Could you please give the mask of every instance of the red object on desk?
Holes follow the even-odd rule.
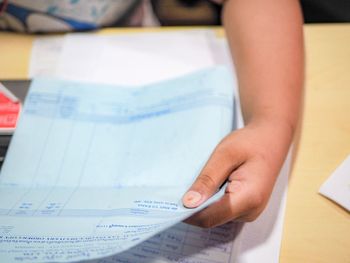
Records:
[[[15,101],[7,96],[3,93],[0,90],[0,133],[13,132],[16,127],[16,124],[20,113],[21,105],[19,101]]]

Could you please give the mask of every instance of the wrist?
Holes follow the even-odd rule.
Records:
[[[289,117],[277,114],[260,114],[252,117],[247,121],[246,120],[245,126],[248,128],[266,130],[266,131],[279,136],[284,138],[284,140],[292,141],[298,124],[298,116]]]
[[[280,165],[283,163],[284,159],[287,154],[294,137],[294,135],[296,124],[290,122],[285,119],[274,116],[266,116],[259,118],[252,118],[246,125],[244,129],[247,129],[252,136],[254,142],[253,144],[254,152],[260,155],[263,159],[269,163],[270,167],[275,167],[277,172],[280,168]]]

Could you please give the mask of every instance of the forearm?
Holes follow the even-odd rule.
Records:
[[[302,20],[297,0],[227,0],[224,7],[224,22],[237,72],[242,106],[246,127],[231,133],[223,139],[213,152],[200,174],[183,198],[184,206],[191,208],[196,207],[208,199],[224,182],[228,181],[224,195],[216,202],[187,220],[188,223],[206,227],[212,227],[233,220],[251,221],[256,219],[263,210],[267,203],[285,156],[289,148],[298,119],[303,81],[303,51]]]
[[[303,40],[301,11],[297,0],[227,0],[224,6],[223,18],[227,36],[233,56],[237,73],[240,92],[240,96],[244,118],[246,124],[262,121],[269,121],[285,127],[285,135],[291,138],[298,120],[303,82],[304,61],[303,56]]]

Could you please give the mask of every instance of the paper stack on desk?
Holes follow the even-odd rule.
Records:
[[[215,67],[180,78],[136,88],[119,87],[54,80],[35,80],[27,97],[21,117],[0,176],[0,259],[6,262],[16,261],[37,262],[64,262],[98,258],[122,252],[186,218],[199,209],[185,209],[181,202],[182,196],[198,174],[214,148],[232,128],[234,104],[231,74],[223,67]],[[170,253],[174,259],[187,253],[188,261],[195,250]],[[227,253],[226,262],[231,256],[229,249],[222,244],[223,248],[214,253]],[[227,236],[227,229],[218,232],[221,239]],[[123,255],[131,262],[138,262],[130,255]],[[218,193],[207,204],[215,200],[222,193]],[[233,239],[229,233],[228,241]],[[180,224],[179,231],[184,231]],[[198,259],[194,262],[205,262]]]

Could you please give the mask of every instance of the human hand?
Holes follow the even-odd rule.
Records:
[[[239,221],[252,221],[256,219],[263,210],[267,203],[280,169],[282,165],[292,139],[292,129],[282,122],[264,121],[260,121],[248,125],[244,128],[233,132],[223,139],[214,151],[198,177],[183,198],[183,203],[185,207],[194,208],[200,205],[213,195],[226,180],[228,181],[223,197],[203,210],[197,213],[184,222],[202,227],[214,227],[223,224],[232,220]]]

